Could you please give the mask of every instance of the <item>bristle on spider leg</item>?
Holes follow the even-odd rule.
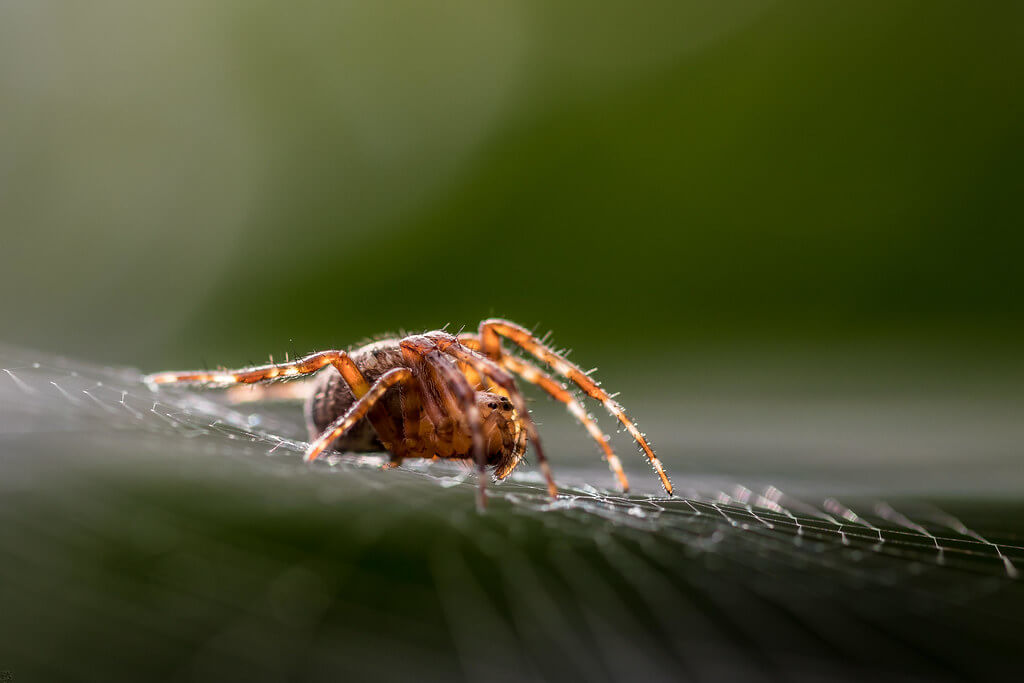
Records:
[[[673,488],[663,466],[644,436],[626,414],[623,408],[602,389],[599,384],[560,354],[539,343],[536,338],[524,328],[506,320],[492,319],[480,323],[481,339],[491,335],[504,337],[535,357],[551,366],[556,372],[576,384],[589,396],[602,402],[608,412],[623,424],[639,445],[660,479],[663,487],[669,496],[673,495]]]
[[[304,456],[305,462],[312,462],[319,458],[327,448],[368,414],[373,405],[394,385],[408,380],[412,377],[412,372],[407,368],[397,368],[387,372],[376,381],[364,395],[360,398],[341,416],[333,422],[309,445]]]
[[[623,492],[629,492],[629,483],[622,466],[621,461],[611,448],[607,437],[597,425],[592,416],[588,415],[580,403],[572,399],[567,405],[569,412],[581,423],[591,436],[599,445],[603,451],[604,458],[612,472],[616,477]]]
[[[540,387],[554,399],[564,404],[569,412],[582,424],[594,441],[596,441],[603,452],[605,459],[624,493],[629,491],[629,482],[623,470],[621,462],[611,448],[608,437],[601,431],[593,417],[587,413],[582,404],[574,398],[567,387],[546,374],[529,362],[505,354],[502,359],[502,366],[529,383]]]
[[[660,479],[666,492],[670,496],[674,495],[671,481],[660,460],[655,454],[647,441],[646,436],[626,414],[621,405],[608,396],[607,399],[602,401],[608,411],[622,423],[638,445],[641,453],[647,457],[652,467]]]

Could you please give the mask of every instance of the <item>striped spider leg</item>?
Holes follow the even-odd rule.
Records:
[[[385,373],[371,386],[367,393],[360,397],[347,411],[328,426],[309,446],[304,456],[306,462],[313,462],[333,443],[356,425],[359,421],[365,417],[390,388],[398,384],[410,384],[414,374],[407,368],[396,368]],[[401,454],[395,453],[392,461],[385,467],[392,467],[401,462]],[[390,449],[398,447],[399,441],[396,437]],[[395,431],[389,419],[390,431]]]
[[[556,400],[564,404],[568,410],[584,427],[593,439],[601,448],[610,469],[616,477],[623,492],[629,492],[629,483],[620,460],[611,448],[608,436],[603,433],[595,422],[587,413],[584,407],[572,395],[564,385],[542,371],[533,364],[508,354],[503,354],[497,362],[504,368],[531,384],[538,386]],[[458,336],[460,342],[468,348],[479,351],[481,347],[479,338],[476,334],[465,333]]]
[[[556,373],[571,381],[589,396],[601,402],[609,413],[621,422],[637,443],[660,478],[663,488],[669,496],[673,495],[672,485],[663,466],[646,439],[626,413],[622,406],[618,403],[593,380],[577,366],[545,345],[530,332],[521,326],[506,320],[496,318],[483,321],[479,327],[479,338],[483,353],[495,362],[500,362],[504,355],[500,341],[503,337],[552,368]]]
[[[358,400],[349,410],[369,419],[385,447],[400,459],[404,451],[404,441],[399,438],[395,425],[384,410],[374,409],[381,396],[395,383],[407,381],[399,375],[393,375],[386,382],[384,377],[379,378],[372,387],[348,354],[340,350],[329,350],[311,354],[296,360],[284,363],[255,366],[234,370],[168,372],[157,373],[146,376],[143,380],[150,386],[178,383],[202,384],[214,388],[225,388],[241,384],[249,384],[301,377],[311,375],[330,365],[336,368]],[[325,432],[312,441],[303,458],[308,462],[315,460],[330,444],[344,432],[333,424],[326,430],[336,435],[332,438],[323,442]],[[343,414],[335,422],[339,425],[345,421]],[[357,423],[357,418],[346,429]]]

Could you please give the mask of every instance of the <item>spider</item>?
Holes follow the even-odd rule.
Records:
[[[396,467],[406,458],[473,459],[479,472],[478,505],[482,508],[486,501],[486,468],[492,466],[496,480],[504,480],[520,463],[530,441],[552,498],[558,495],[547,457],[514,376],[539,387],[564,405],[599,445],[623,492],[630,486],[620,462],[602,431],[565,386],[531,362],[507,353],[500,342],[505,339],[543,363],[599,402],[626,427],[656,472],[666,493],[672,496],[672,484],[650,445],[623,408],[586,373],[517,324],[502,319],[487,319],[480,324],[478,333],[453,335],[443,331],[380,340],[349,351],[326,350],[289,362],[248,367],[235,370],[164,372],[148,375],[145,379],[150,386],[177,383],[194,383],[216,388],[298,378],[326,369],[315,378],[304,408],[311,441],[303,458],[310,463],[330,449],[352,452],[389,452],[391,461],[384,467]]]

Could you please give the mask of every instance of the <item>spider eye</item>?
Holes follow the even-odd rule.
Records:
[[[493,410],[498,408],[497,403],[493,402],[490,402],[488,405],[489,408]]]

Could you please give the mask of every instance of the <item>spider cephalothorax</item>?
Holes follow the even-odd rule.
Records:
[[[539,437],[513,376],[538,386],[565,405],[600,445],[623,490],[628,490],[628,481],[605,436],[567,387],[528,361],[506,353],[499,340],[505,338],[602,403],[630,432],[656,471],[668,495],[672,493],[671,483],[649,444],[618,403],[584,372],[517,324],[495,318],[481,323],[478,334],[452,335],[441,331],[377,341],[352,350],[317,352],[296,361],[231,370],[157,373],[146,378],[151,385],[188,382],[220,387],[295,378],[323,371],[314,381],[306,402],[306,418],[312,440],[304,458],[310,462],[330,448],[342,451],[389,451],[393,465],[407,458],[473,459],[481,473],[478,503],[484,504],[485,469],[491,465],[498,480],[507,477],[520,463],[530,440],[553,497],[558,495]]]
[[[486,459],[489,465],[494,467],[494,476],[500,480],[508,476],[518,465],[526,450],[526,433],[513,405],[507,397],[490,392],[478,391],[475,396],[483,427]]]

